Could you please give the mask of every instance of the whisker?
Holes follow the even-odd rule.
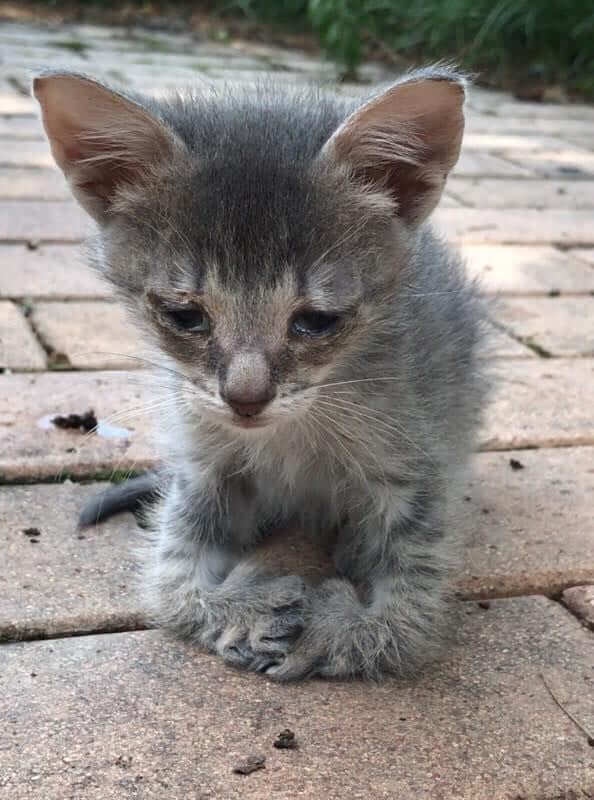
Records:
[[[332,403],[338,404],[342,404],[343,409],[353,416],[365,421],[372,425],[380,426],[386,432],[392,432],[397,434],[406,440],[411,445],[431,461],[433,461],[430,455],[423,450],[396,422],[392,419],[388,422],[380,417],[385,413],[378,410],[372,409],[367,406],[356,403],[340,398],[333,398],[331,403],[321,401],[329,408],[333,408]]]

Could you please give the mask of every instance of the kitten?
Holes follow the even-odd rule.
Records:
[[[440,68],[414,72],[364,104],[323,93],[262,86],[156,100],[117,93],[90,79],[68,73],[45,73],[33,83],[54,157],[69,181],[74,196],[99,224],[97,263],[156,348],[159,383],[169,400],[158,424],[165,473],[154,523],[154,539],[145,569],[147,591],[160,622],[236,664],[284,680],[310,676],[409,674],[435,652],[446,615],[447,577],[455,535],[446,522],[447,500],[456,475],[470,453],[484,391],[475,356],[484,315],[474,287],[466,280],[460,261],[426,224],[458,157],[463,133],[464,79]],[[338,576],[312,586],[296,575],[271,575],[249,555],[267,532],[297,518],[310,531],[338,530],[334,559]],[[139,491],[154,491],[153,479],[141,479]]]

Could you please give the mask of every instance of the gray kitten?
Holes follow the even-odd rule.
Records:
[[[33,84],[53,153],[80,204],[99,222],[98,264],[156,348],[160,387],[169,401],[158,424],[164,473],[145,581],[159,621],[234,663],[283,680],[313,675],[343,676],[411,673],[435,651],[445,619],[447,578],[455,537],[446,522],[447,499],[455,477],[470,452],[484,390],[475,357],[484,312],[459,260],[425,224],[458,157],[463,133],[464,80],[448,70],[432,69],[412,73],[363,105],[324,93],[265,87],[190,94],[163,100],[121,95],[81,75],[47,73]],[[267,533],[294,520],[321,534],[338,529],[334,558],[338,576],[312,586],[297,576],[272,575],[250,554]],[[141,479],[139,493],[154,487],[152,480]]]

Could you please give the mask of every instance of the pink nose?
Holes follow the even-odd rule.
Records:
[[[265,356],[262,352],[246,350],[235,353],[228,364],[220,389],[221,396],[236,415],[245,418],[255,417],[259,415],[275,396],[275,388],[271,379],[269,366]]]

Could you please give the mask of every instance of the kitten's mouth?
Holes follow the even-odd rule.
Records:
[[[245,416],[233,415],[232,422],[235,426],[245,429],[252,429],[264,427],[268,424],[268,421],[264,418],[260,416]]]

